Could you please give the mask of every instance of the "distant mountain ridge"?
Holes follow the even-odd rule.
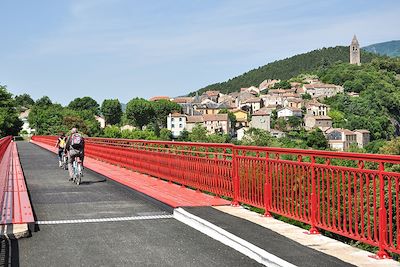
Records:
[[[276,79],[287,80],[300,74],[314,71],[324,67],[327,67],[338,61],[349,62],[349,46],[337,46],[335,47],[323,48],[290,57],[282,60],[278,60],[257,68],[224,82],[212,84],[198,90],[199,95],[208,90],[218,90],[223,93],[229,93],[237,91],[244,87],[257,86],[266,79]],[[377,54],[365,51],[361,51],[361,62],[364,63],[370,62],[374,58],[381,57]],[[189,94],[189,96],[195,95],[196,91]]]
[[[363,49],[370,52],[382,55],[386,55],[392,57],[400,57],[400,40],[391,40],[393,41],[384,42],[370,45],[362,48]]]

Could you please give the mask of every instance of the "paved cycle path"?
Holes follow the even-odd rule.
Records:
[[[144,196],[107,179],[103,176],[87,170],[80,187],[67,180],[67,172],[57,167],[57,159],[54,154],[32,144],[18,141],[18,149],[37,223],[37,232],[32,232],[32,237],[14,241],[12,247],[12,261],[15,266],[214,266],[260,266],[257,262],[173,219],[169,210],[148,201]]]

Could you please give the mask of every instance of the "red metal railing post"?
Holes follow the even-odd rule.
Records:
[[[238,202],[239,196],[239,176],[238,172],[237,153],[237,148],[236,150],[233,146],[232,148],[232,164],[233,172],[232,170],[233,176],[233,200],[231,204],[233,206],[239,206],[239,200]]]
[[[271,213],[269,211],[271,210],[272,202],[272,185],[270,180],[269,167],[269,154],[270,153],[266,152],[266,160],[265,164],[266,164],[265,170],[266,168],[265,175],[264,194],[264,199],[265,209],[264,216],[267,217],[272,217]]]
[[[386,259],[390,258],[389,254],[387,253],[385,249],[387,242],[386,240],[387,236],[387,216],[386,212],[387,212],[385,205],[385,196],[384,179],[383,175],[384,169],[384,163],[380,161],[379,166],[379,181],[380,185],[379,190],[380,197],[379,218],[379,251],[373,257],[373,258],[380,259]]]
[[[311,156],[311,174],[312,184],[311,203],[311,229],[309,230],[309,234],[319,234],[319,232],[317,228],[316,229],[317,219],[317,211],[318,207],[317,202],[316,181],[315,168],[315,156]]]

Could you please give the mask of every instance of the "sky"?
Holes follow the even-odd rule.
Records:
[[[9,91],[15,95],[29,93],[35,100],[47,94],[54,102],[66,105],[76,97],[90,96],[101,104],[104,99],[119,99],[123,104],[136,97],[149,98],[153,96],[181,96],[213,83],[224,81],[270,62],[324,47],[349,44],[356,33],[361,46],[387,41],[400,39],[400,0],[332,0],[328,1],[302,0],[282,0],[278,1],[262,0],[139,0],[0,0],[0,85],[6,85]]]

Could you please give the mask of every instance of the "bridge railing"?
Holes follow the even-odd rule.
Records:
[[[237,146],[230,144],[215,144],[176,142],[144,141],[138,140],[98,138],[86,138],[86,155],[104,161],[197,189],[207,191],[217,195],[231,198],[234,205],[242,203],[265,209],[265,215],[273,213],[285,216],[311,225],[310,233],[315,233],[322,229],[375,246],[379,247],[378,257],[386,257],[386,251],[400,253],[400,175],[399,171],[400,156],[308,150],[243,146]],[[57,137],[47,136],[34,136],[33,140],[54,146]]]
[[[7,164],[8,158],[5,157],[6,152],[13,137],[9,136],[0,139],[0,208],[4,207],[3,206],[4,200],[4,196],[7,189],[8,175],[9,170]],[[2,219],[1,217],[0,220]]]
[[[6,150],[12,139],[12,137],[10,136],[2,138],[0,140],[0,163],[2,159]]]

